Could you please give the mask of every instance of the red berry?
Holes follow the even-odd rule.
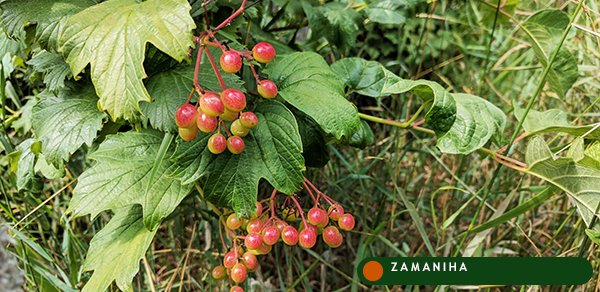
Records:
[[[255,204],[256,206],[256,210],[254,214],[253,213],[252,218],[256,218],[261,216],[263,211],[263,207],[261,203],[260,202],[256,202]]]
[[[217,280],[219,280],[224,279],[227,275],[227,273],[225,267],[221,265],[214,267],[211,273],[212,277]]]
[[[205,133],[210,133],[215,131],[217,127],[217,118],[206,115],[204,112],[200,112],[197,116],[197,120],[196,123],[199,130]]]
[[[340,246],[342,244],[343,240],[343,239],[342,235],[336,227],[332,226],[327,226],[323,231],[323,235],[322,233],[323,240],[328,246],[332,248],[336,248]]]
[[[246,106],[246,98],[244,94],[240,91],[235,89],[230,88],[224,90],[221,94],[221,99],[226,109],[235,112],[241,112]]]
[[[244,112],[240,114],[239,120],[242,126],[249,129],[256,127],[258,124],[258,119],[256,115],[252,112]]]
[[[252,233],[253,232],[258,233],[261,231],[263,224],[263,223],[259,218],[255,218],[248,221],[248,223],[246,229],[248,233]]]
[[[275,223],[274,223],[276,228],[281,232],[284,228],[288,226],[288,224],[282,220],[278,219],[276,219]]]
[[[329,219],[326,211],[317,207],[312,207],[309,211],[307,215],[307,219],[309,223],[318,227],[325,227],[329,223]]]
[[[218,133],[216,133],[210,137],[208,141],[208,145],[207,145],[210,152],[214,154],[219,154],[223,152],[224,152],[227,147],[227,140],[222,134]]]
[[[244,242],[246,246],[246,248],[251,250],[255,250],[261,247],[263,243],[260,234],[255,232],[253,232],[246,235]]]
[[[235,213],[231,213],[226,220],[226,225],[228,229],[232,230],[236,230],[240,228],[242,224],[242,222],[238,219],[236,214]]]
[[[230,292],[244,292],[244,289],[242,287],[235,285],[230,288]]]
[[[187,103],[182,105],[177,109],[175,116],[176,117],[175,121],[177,126],[181,128],[190,128],[194,126],[195,126],[196,120],[197,111],[195,107],[192,105]]]
[[[292,246],[297,244],[298,242],[299,237],[298,232],[293,226],[289,226],[284,227],[281,233],[281,237],[283,242],[288,245]]]
[[[242,153],[245,147],[245,144],[242,138],[238,136],[232,136],[228,138],[227,143],[227,149],[233,154],[238,154]]]
[[[248,135],[250,129],[245,127],[242,125],[240,120],[238,119],[232,122],[230,129],[231,133],[231,134],[237,136],[244,137]]]
[[[232,280],[237,283],[241,283],[246,280],[247,274],[247,270],[245,266],[241,263],[237,263],[231,268],[230,275]]]
[[[238,256],[236,255],[234,251],[229,251],[224,255],[223,262],[223,266],[228,269],[234,266],[237,261]]]
[[[330,219],[336,221],[344,214],[344,209],[341,205],[337,204],[336,204],[329,206],[328,212]]]
[[[272,226],[267,226],[262,232],[262,234],[263,242],[268,245],[274,245],[279,240],[280,232],[276,227]]]
[[[200,97],[200,109],[207,115],[212,117],[216,117],[223,113],[225,109],[221,100],[217,94],[211,93],[206,93]]]
[[[257,88],[258,93],[264,98],[267,99],[272,99],[276,97],[278,93],[278,89],[274,82],[273,82],[269,80],[263,80],[258,83]]]
[[[187,142],[194,140],[198,135],[198,128],[196,127],[192,127],[188,128],[180,128],[179,127],[178,132],[180,136],[184,141],[189,141]]]
[[[240,113],[233,112],[227,109],[225,109],[225,110],[220,116],[224,121],[231,122],[235,121],[240,115]]]
[[[355,226],[355,222],[354,218],[351,214],[345,213],[347,214],[343,214],[338,220],[338,224],[341,230],[349,231],[352,230]]]
[[[239,54],[235,52],[231,51],[226,51],[221,55],[220,59],[220,63],[221,67],[225,72],[230,73],[236,73],[241,69],[242,65],[242,60]]]
[[[317,233],[313,230],[309,228],[305,228],[307,229],[302,230],[299,235],[299,245],[304,248],[312,248],[316,243],[317,237]]]
[[[272,45],[266,42],[261,42],[257,44],[256,44],[253,49],[252,51],[254,59],[262,63],[267,63],[273,60],[276,54],[275,50]]]
[[[257,269],[259,265],[258,260],[256,256],[250,252],[247,252],[243,254],[242,258],[242,262],[246,267],[249,271],[253,271]]]

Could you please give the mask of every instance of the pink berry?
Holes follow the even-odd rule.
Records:
[[[319,227],[325,227],[329,223],[329,219],[326,211],[317,207],[312,207],[309,211],[307,215],[307,219],[311,224],[316,226]]]
[[[227,143],[227,149],[233,154],[238,154],[242,153],[245,147],[245,144],[242,138],[238,136],[232,136],[228,138]]]
[[[263,80],[258,83],[257,88],[258,93],[264,98],[267,99],[272,99],[276,97],[278,93],[278,89],[274,82],[273,82],[269,80]]]
[[[309,228],[302,230],[299,235],[299,245],[304,248],[312,248],[316,243],[317,237],[317,233],[312,230]]]
[[[267,226],[262,232],[262,234],[263,242],[268,245],[274,245],[279,240],[280,232],[276,227],[272,226]]]
[[[216,133],[209,138],[207,146],[210,152],[214,154],[219,154],[223,152],[224,152],[227,147],[227,141],[225,137],[221,134],[220,133]]]
[[[246,280],[247,274],[247,270],[245,266],[241,263],[237,263],[232,267],[230,272],[231,280],[232,280],[237,283],[240,283]]]
[[[331,220],[336,221],[344,214],[344,209],[341,205],[337,204],[336,204],[329,206],[328,213]]]
[[[211,273],[212,277],[217,280],[225,279],[224,278],[228,275],[224,266],[221,265],[219,266],[214,267]]]
[[[246,235],[244,242],[247,248],[251,250],[255,250],[261,247],[263,243],[260,234],[256,233],[257,232],[253,232]]]
[[[220,59],[220,63],[221,67],[225,72],[230,73],[236,73],[241,69],[242,65],[242,60],[239,54],[235,52],[231,51],[226,51],[221,55]]]
[[[194,126],[195,126],[196,120],[197,112],[196,108],[192,105],[187,103],[182,105],[177,109],[175,116],[176,117],[175,121],[177,126],[181,128],[190,128]]]
[[[345,213],[347,214],[343,214],[338,220],[338,224],[341,230],[349,231],[352,230],[355,226],[355,222],[354,218],[351,214]]]
[[[336,227],[332,226],[327,226],[323,231],[323,235],[322,233],[323,240],[328,246],[332,248],[336,248],[340,246],[342,244],[343,240],[343,239],[342,235]]]
[[[201,111],[207,115],[212,117],[216,117],[220,115],[224,112],[224,105],[219,96],[213,93],[206,93],[200,97],[199,108],[200,106]]]
[[[242,287],[235,285],[230,288],[230,292],[244,292],[244,289]]]
[[[292,226],[287,225],[289,226],[284,227],[281,233],[281,237],[283,242],[288,245],[292,246],[297,244],[299,239],[299,235],[297,229]]]
[[[242,262],[246,267],[249,271],[253,271],[257,269],[259,265],[257,257],[253,254],[249,252],[247,252],[243,254],[242,258]]]
[[[256,115],[252,112],[244,112],[240,114],[239,120],[242,126],[249,129],[256,127],[258,124],[258,119]]]
[[[275,58],[276,52],[273,46],[270,44],[266,42],[261,42],[257,44],[253,48],[252,52],[254,59],[262,63],[267,63],[271,61]]]
[[[232,230],[236,230],[240,228],[242,224],[240,220],[238,219],[236,214],[235,213],[231,213],[226,220],[226,225],[228,229]]]
[[[221,99],[223,103],[225,108],[233,112],[241,112],[246,106],[246,98],[244,94],[240,91],[235,89],[230,88],[224,90],[221,94]]]
[[[234,251],[228,251],[224,256],[223,262],[223,266],[228,269],[234,266],[237,261],[238,256],[236,255]]]
[[[217,118],[206,115],[204,112],[200,112],[197,116],[197,120],[196,123],[199,130],[205,133],[210,133],[215,131],[217,127]]]
[[[254,218],[256,219],[251,219],[248,223],[246,229],[248,233],[253,233],[251,232],[259,233],[261,230],[263,226],[263,222],[258,218]]]

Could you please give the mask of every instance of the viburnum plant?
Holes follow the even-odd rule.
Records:
[[[561,97],[577,79],[577,66],[570,52],[560,48],[573,20],[562,11],[548,10],[536,13],[523,23],[545,72],[526,108],[513,105],[519,124],[508,143],[502,135],[508,118],[497,106],[480,97],[464,93],[451,93],[435,81],[403,79],[377,62],[351,57],[327,60],[311,50],[301,52],[255,27],[253,3],[243,1],[131,0],[0,0],[3,43],[12,61],[31,71],[30,79],[42,83],[20,120],[24,133],[32,129],[33,137],[23,140],[10,155],[18,189],[36,190],[40,176],[57,180],[65,175],[65,162],[86,161],[76,174],[77,180],[67,212],[68,219],[89,215],[94,218],[110,210],[111,220],[92,238],[82,271],[94,271],[85,281],[84,291],[105,291],[114,281],[121,290],[128,290],[158,229],[188,195],[197,196],[216,213],[223,254],[212,270],[213,279],[227,279],[233,291],[241,291],[248,274],[259,267],[259,257],[279,244],[309,249],[321,243],[332,248],[341,247],[346,233],[362,226],[347,209],[334,199],[344,194],[326,194],[307,178],[307,167],[324,167],[330,144],[365,147],[375,142],[368,121],[407,129],[434,137],[437,148],[446,154],[469,154],[477,151],[490,157],[503,166],[540,177],[577,199],[578,207],[586,223],[593,226],[598,201],[586,191],[598,192],[597,142],[584,150],[583,137],[575,141],[567,157],[556,158],[542,138],[532,138],[524,163],[510,156],[515,142],[542,132],[558,131],[574,135],[595,137],[597,127],[569,125],[563,112],[538,112],[530,108],[548,80],[549,89]],[[308,15],[310,30],[343,52],[355,43],[361,9],[335,2],[312,4],[302,1],[301,9]],[[403,96],[409,92],[421,101],[418,109],[406,122],[395,121],[360,113],[348,96],[380,98]],[[372,21],[393,25],[396,18],[377,7],[364,11]],[[561,20],[549,28],[549,19]]]

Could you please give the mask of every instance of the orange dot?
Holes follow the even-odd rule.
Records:
[[[373,282],[378,280],[382,278],[383,274],[383,268],[381,264],[379,262],[375,261],[368,261],[363,267],[362,273],[367,280]]]

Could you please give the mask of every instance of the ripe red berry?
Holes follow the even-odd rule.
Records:
[[[284,227],[281,233],[281,237],[283,242],[288,245],[292,246],[297,244],[299,239],[299,235],[297,229],[292,226],[287,225],[289,226]]]
[[[249,129],[256,127],[258,124],[258,119],[256,115],[252,112],[244,112],[240,114],[239,120],[242,126]]]
[[[242,138],[238,136],[232,136],[228,138],[227,143],[227,149],[233,154],[238,154],[242,153],[245,147],[245,144]]]
[[[226,269],[224,266],[220,265],[215,267],[214,267],[211,273],[211,274],[214,279],[219,280],[224,279],[227,275]]]
[[[259,219],[261,218],[256,218],[248,221],[248,223],[246,229],[248,233],[253,233],[251,232],[259,233],[261,230],[263,226],[263,222]]]
[[[249,271],[253,271],[257,269],[259,265],[258,260],[256,256],[250,252],[247,252],[243,254],[242,258],[242,262],[246,267],[248,270]]]
[[[200,112],[197,116],[197,120],[196,123],[199,130],[205,133],[210,133],[215,131],[217,127],[217,118],[206,115],[204,112]]]
[[[317,233],[313,230],[309,228],[305,228],[300,232],[299,237],[299,245],[304,248],[312,248],[316,243],[317,237]]]
[[[228,73],[236,73],[241,69],[242,65],[242,60],[239,54],[235,52],[231,51],[226,51],[221,55],[220,60],[220,65],[223,70],[224,71]]]
[[[229,269],[234,266],[237,261],[238,256],[236,255],[234,251],[229,251],[224,255],[223,262],[223,266],[228,269]]]
[[[257,44],[253,48],[252,52],[254,59],[262,63],[267,63],[271,61],[275,58],[276,52],[273,46],[270,44],[266,42],[261,42]]]
[[[258,83],[257,87],[257,91],[263,98],[268,99],[272,99],[276,97],[278,93],[278,89],[274,82],[273,82],[269,80],[262,80]]]
[[[236,89],[229,88],[224,90],[221,94],[221,99],[226,109],[235,112],[241,112],[246,106],[246,98],[244,94],[240,91]]]
[[[187,103],[182,105],[177,109],[175,116],[176,117],[175,121],[177,126],[181,128],[189,128],[195,126],[197,113],[196,108],[192,105]]]
[[[263,243],[262,239],[259,233],[253,232],[246,235],[244,242],[246,246],[246,248],[251,250],[255,250],[261,247]]]
[[[219,154],[225,151],[225,150],[227,146],[227,140],[222,134],[218,133],[216,133],[209,138],[207,148],[208,146],[209,151],[214,154]]]
[[[250,130],[249,128],[244,127],[241,123],[240,119],[236,119],[238,120],[233,121],[230,128],[231,134],[237,136],[243,137],[247,136]]]
[[[325,227],[329,223],[329,219],[326,211],[317,207],[312,207],[309,211],[307,215],[307,219],[309,223],[318,227]]]
[[[237,283],[241,283],[246,280],[247,274],[247,270],[245,266],[241,263],[237,263],[231,268],[230,275],[232,280]]]
[[[328,209],[328,213],[331,220],[337,221],[344,213],[344,209],[341,205],[337,204],[333,204],[335,205],[331,205]]]
[[[244,289],[242,287],[235,285],[230,288],[230,292],[244,292]]]
[[[343,240],[343,239],[342,235],[336,227],[332,226],[327,226],[323,231],[323,235],[322,233],[323,240],[328,246],[332,248],[336,248],[340,246],[342,244]]]
[[[216,117],[223,113],[225,109],[221,100],[217,94],[211,93],[206,93],[200,97],[200,109],[207,115],[212,117]]]
[[[345,213],[347,214],[343,214],[338,220],[338,224],[341,230],[349,231],[352,230],[355,226],[355,222],[354,218],[351,214]]]
[[[184,141],[189,141],[187,142],[194,140],[198,135],[198,128],[194,126],[195,127],[185,128],[180,128],[179,127],[178,132],[180,136]]]
[[[232,230],[236,230],[240,228],[242,224],[242,222],[238,219],[236,214],[235,213],[231,213],[226,220],[226,225],[228,229]]]
[[[276,227],[272,226],[267,226],[269,227],[264,228],[262,232],[262,238],[264,243],[268,245],[274,245],[279,240],[280,232]]]

